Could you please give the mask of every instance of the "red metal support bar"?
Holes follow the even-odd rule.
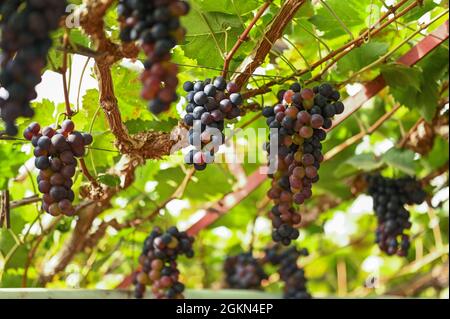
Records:
[[[187,230],[187,233],[192,236],[196,235],[200,230],[209,226],[235,206],[263,183],[267,177],[265,174],[262,174],[260,169],[258,169],[248,177],[246,185],[234,192],[230,193],[226,195],[220,200],[208,208],[206,210],[204,216]]]

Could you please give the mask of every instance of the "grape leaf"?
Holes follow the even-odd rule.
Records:
[[[389,45],[383,42],[370,42],[362,46],[353,50],[349,53],[337,63],[337,72],[342,74],[346,74],[352,71],[354,72],[363,68],[368,65],[388,51]]]
[[[342,178],[353,175],[359,171],[369,172],[378,168],[382,166],[383,163],[376,158],[374,154],[370,153],[365,153],[356,155],[350,157],[338,165],[337,169],[333,171],[334,178]]]
[[[439,81],[444,74],[448,71],[448,50],[438,47],[432,53],[417,64],[417,67],[411,68],[398,65],[392,66],[388,66],[382,69],[382,73],[388,83],[391,87],[391,92],[395,99],[404,105],[411,109],[416,108],[425,119],[430,122],[434,116],[437,107],[439,96]],[[397,75],[396,71],[399,71]]]
[[[426,0],[422,1],[421,5],[410,11],[405,14],[402,18],[403,19],[405,23],[417,20],[418,19],[428,12],[435,8],[438,4],[433,0]]]
[[[394,147],[390,149],[384,154],[383,154],[381,158],[382,162],[386,164],[391,167],[396,168],[401,171],[405,173],[410,175],[414,175],[417,166],[415,160],[415,155],[413,151],[409,150],[402,150]]]
[[[98,176],[98,180],[99,182],[108,186],[113,187],[117,186],[120,184],[120,180],[118,176],[107,174],[99,174]]]
[[[174,118],[170,118],[166,120],[156,121],[157,120],[151,121],[145,121],[141,119],[136,119],[130,120],[125,122],[125,126],[126,126],[130,134],[135,134],[139,132],[146,131],[155,130],[153,131],[170,132],[173,128],[176,124],[177,126],[178,120]]]
[[[190,3],[195,6],[199,9],[206,12],[219,12],[229,14],[239,15],[241,16],[254,10],[258,8],[262,1],[258,0],[223,0],[219,1],[201,0],[194,0]]]
[[[366,14],[365,9],[369,3],[367,1],[353,0],[342,1],[340,0],[327,0],[326,3],[345,24],[348,28],[361,27],[365,24]],[[323,38],[332,39],[346,34],[345,30],[333,15],[323,4],[317,11],[317,13],[310,20],[318,29],[324,32]]]
[[[189,14],[182,18],[183,25],[187,26],[186,45],[182,46],[186,56],[195,60],[202,66],[217,67],[218,61],[223,61],[223,53],[230,50],[237,38],[243,32],[242,24],[237,16],[228,14],[212,12],[200,12],[194,8]],[[243,54],[241,49],[238,54]]]
[[[383,66],[382,65],[381,72],[387,84],[392,87],[397,89],[408,90],[410,93],[412,88],[416,92],[420,92],[421,88],[422,76],[422,71],[415,67],[409,67],[405,65],[397,63],[394,63]]]
[[[351,165],[364,171],[370,171],[379,168],[382,164],[375,156],[374,154],[366,153],[362,154],[360,154],[352,157],[348,159],[345,163]]]
[[[21,146],[20,144],[14,144],[6,142],[0,142],[0,189],[8,189],[8,180],[16,176],[17,175],[17,171],[22,164],[26,161],[27,157],[24,153],[20,150]]]

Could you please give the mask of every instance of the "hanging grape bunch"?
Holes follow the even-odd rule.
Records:
[[[283,297],[286,299],[308,299],[312,297],[308,292],[306,286],[307,280],[303,269],[299,267],[297,262],[300,257],[309,255],[308,251],[304,248],[299,250],[294,247],[291,247],[284,249],[279,245],[273,245],[275,246],[265,249],[265,262],[268,262],[275,266],[279,266],[279,272],[281,280],[283,280],[285,284]]]
[[[186,15],[189,11],[189,6],[187,2],[175,0],[137,0],[133,1],[127,0],[120,0],[118,7],[118,14],[122,23],[122,27],[120,37],[123,42],[139,41],[141,47],[147,58],[144,64],[145,69],[141,75],[141,79],[143,86],[141,97],[149,101],[148,105],[148,109],[155,114],[158,114],[169,109],[171,103],[177,101],[176,89],[178,82],[177,74],[179,68],[174,64],[170,62],[171,56],[170,52],[176,45],[184,40],[186,31],[180,24],[180,17]]]
[[[74,130],[76,125],[70,120],[65,120],[59,129],[54,129],[50,127],[41,128],[39,124],[34,122],[27,127],[24,132],[24,137],[31,142],[34,147],[35,167],[40,170],[37,179],[39,191],[43,194],[42,206],[45,211],[54,216],[62,215],[71,216],[75,215],[75,210],[72,204],[74,200],[74,192],[71,190],[73,183],[72,179],[75,174],[77,165],[77,158],[82,158],[85,154],[85,147],[91,144],[93,140],[92,136],[87,133],[81,133]]]
[[[145,241],[142,253],[139,258],[139,262],[141,269],[137,274],[134,280],[135,286],[135,294],[136,298],[143,298],[147,285],[151,285],[153,294],[158,299],[183,299],[184,286],[179,280],[179,271],[177,267],[177,258],[181,255],[185,255],[189,258],[192,258],[194,254],[192,247],[194,238],[187,235],[186,232],[179,232],[176,227],[170,227],[165,233],[159,227],[155,227]]]
[[[259,261],[253,257],[251,251],[234,256],[230,256],[226,258],[224,265],[225,279],[227,287],[235,289],[260,289],[262,280],[267,279],[268,277]]]
[[[0,26],[1,30],[0,43],[1,48],[0,63],[0,86],[5,89],[8,93],[6,98],[0,98],[0,117],[5,123],[5,132],[9,135],[16,135],[18,130],[15,124],[16,119],[22,116],[30,119],[35,113],[30,105],[30,101],[34,100],[37,96],[35,89],[36,85],[41,81],[41,73],[47,63],[47,55],[52,45],[50,33],[58,28],[60,20],[64,13],[67,2],[63,0],[42,0],[38,1],[20,0],[3,1],[0,5]]]
[[[410,246],[410,239],[406,231],[411,228],[410,215],[409,211],[405,208],[405,204],[410,205],[423,203],[426,197],[426,194],[421,187],[420,183],[412,177],[406,177],[398,179],[392,179],[386,178],[380,175],[367,175],[366,179],[368,183],[368,193],[373,199],[373,208],[377,217],[378,225],[376,232],[376,242],[382,251],[390,255],[406,256]]]
[[[277,171],[269,176],[272,180],[271,188],[268,193],[269,197],[274,200],[275,205],[269,214],[274,228],[273,235],[273,240],[288,245],[293,240],[298,238],[299,232],[294,226],[300,223],[301,217],[296,211],[294,204],[299,205],[312,196],[312,184],[319,180],[318,171],[323,158],[321,142],[326,138],[326,130],[332,128],[332,119],[337,114],[341,114],[344,110],[344,106],[340,100],[340,94],[327,83],[322,84],[311,89],[301,87],[300,83],[293,83],[289,90],[283,90],[278,93],[278,104],[273,107],[265,107],[262,112],[270,129],[275,129],[276,133],[270,133],[269,139],[275,139],[278,143],[278,154],[271,154],[276,156],[276,163]],[[270,143],[265,143],[265,150],[270,154]]]
[[[225,120],[231,120],[237,118],[241,113],[240,107],[243,102],[242,96],[238,92],[238,88],[236,84],[232,82],[227,83],[223,77],[216,77],[212,83],[210,79],[203,81],[192,82],[188,81],[184,83],[183,88],[187,93],[186,99],[188,103],[186,107],[186,114],[184,118],[185,125],[191,128],[189,132],[189,142],[194,148],[189,151],[185,158],[185,163],[192,165],[193,164],[196,170],[204,170],[206,166],[214,161],[214,156],[218,149],[225,141],[223,133]]]

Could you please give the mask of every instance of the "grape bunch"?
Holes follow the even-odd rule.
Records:
[[[426,199],[426,194],[419,182],[412,177],[407,177],[396,179],[392,179],[386,178],[380,175],[367,175],[366,179],[368,183],[368,193],[373,199],[373,207],[377,218],[378,224],[376,232],[376,242],[382,251],[390,255],[406,256],[410,246],[410,240],[409,235],[405,232],[413,226],[409,220],[410,214],[405,205],[421,204]]]
[[[71,188],[73,184],[72,178],[75,174],[77,165],[77,158],[82,158],[85,154],[85,147],[93,142],[92,136],[87,133],[81,133],[74,130],[76,125],[70,120],[65,120],[59,129],[55,129],[49,126],[42,129],[38,123],[34,122],[27,127],[24,132],[24,137],[31,142],[34,147],[35,167],[40,170],[37,178],[38,188],[43,195],[42,207],[45,211],[54,216],[62,215],[71,216],[75,215],[75,210],[72,204],[74,200],[74,193]]]
[[[22,116],[30,118],[35,114],[29,103],[37,97],[35,86],[41,81],[41,73],[47,63],[47,55],[52,45],[50,33],[58,28],[60,19],[64,15],[67,2],[63,0],[9,0],[0,2],[0,26],[1,30],[0,43],[1,50],[0,61],[0,86],[6,90],[8,94],[6,98],[0,98],[0,117],[5,123],[5,132],[9,135],[16,135],[18,130],[15,124],[16,119]]]
[[[279,245],[275,245],[269,248],[266,248],[265,253],[264,261],[276,266],[280,266],[278,270],[280,277],[285,283],[284,292],[284,299],[308,299],[312,297],[308,292],[306,286],[307,280],[303,269],[298,266],[297,262],[300,256],[309,256],[308,250],[304,249],[299,250],[295,247],[291,247],[284,249]]]
[[[151,285],[154,296],[158,299],[184,299],[183,293],[185,286],[179,280],[179,271],[177,267],[177,258],[181,255],[185,254],[188,258],[192,258],[194,254],[192,247],[194,241],[193,237],[188,236],[186,232],[181,232],[175,227],[171,227],[164,233],[160,227],[155,227],[145,241],[142,253],[139,258],[139,262],[141,269],[134,278],[135,290],[135,298],[143,298],[146,289],[146,285]]]
[[[268,278],[267,274],[265,273],[261,263],[256,258],[255,259],[250,251],[246,253],[242,253],[235,256],[230,256],[225,260],[224,267],[226,285],[230,288],[237,289],[261,289],[261,281]]]
[[[176,89],[178,82],[177,74],[178,70],[178,66],[170,62],[171,56],[170,50],[183,41],[187,30],[180,25],[180,17],[186,15],[190,8],[188,3],[184,1],[174,0],[120,0],[118,7],[118,14],[122,23],[122,27],[120,37],[123,42],[139,41],[141,47],[147,58],[144,63],[145,69],[141,75],[141,79],[143,86],[141,94],[142,98],[149,101],[148,105],[148,109],[155,114],[158,114],[169,109],[171,103],[177,100]]]
[[[344,105],[340,100],[340,94],[330,84],[325,83],[312,89],[304,88],[298,83],[293,83],[288,90],[283,90],[278,93],[278,103],[273,107],[263,107],[262,114],[267,118],[266,122],[271,130],[269,139],[276,142],[278,146],[277,154],[271,154],[270,143],[265,143],[265,149],[270,156],[269,162],[275,160],[276,172],[268,176],[273,180],[268,195],[275,203],[269,214],[274,228],[272,236],[275,242],[280,242],[285,245],[289,245],[291,241],[298,238],[299,232],[294,226],[300,223],[302,217],[296,212],[295,205],[303,204],[312,195],[312,185],[319,180],[318,170],[324,158],[322,151],[322,143],[327,135],[325,130],[332,128],[332,119],[337,114],[341,114],[344,110]]]
[[[194,82],[188,81],[184,83],[183,88],[187,93],[186,99],[188,103],[186,107],[186,114],[184,117],[184,124],[191,128],[189,132],[189,143],[194,147],[185,155],[185,163],[192,165],[193,164],[196,170],[204,170],[206,166],[214,161],[214,155],[218,150],[219,146],[225,142],[225,138],[223,132],[225,125],[225,120],[231,120],[237,118],[241,113],[240,105],[244,102],[236,84],[232,82],[227,83],[223,77],[219,76],[212,81],[208,79],[201,81]]]

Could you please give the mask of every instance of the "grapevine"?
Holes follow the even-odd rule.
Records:
[[[155,114],[158,114],[169,109],[171,103],[177,100],[176,89],[178,82],[177,76],[178,68],[174,63],[170,62],[171,56],[170,50],[183,41],[186,31],[180,24],[180,17],[186,15],[189,11],[189,6],[187,2],[175,0],[154,0],[150,1],[140,0],[135,1],[125,0],[121,0],[118,6],[118,14],[122,23],[122,27],[120,35],[121,40],[126,43],[134,41],[139,41],[141,47],[147,58],[144,63],[145,69],[141,75],[141,79],[143,86],[141,96],[148,101],[148,109]]]
[[[0,62],[0,84],[8,93],[6,98],[0,98],[0,116],[5,123],[5,130],[8,135],[16,135],[18,130],[15,124],[16,119],[20,117],[32,118],[34,112],[30,105],[30,101],[34,100],[37,96],[35,89],[36,85],[41,81],[41,74],[47,63],[47,55],[52,45],[52,41],[50,37],[51,32],[58,28],[60,19],[64,13],[67,2],[59,0],[11,0],[0,4],[1,51]]]
[[[41,126],[35,122],[31,123],[24,131],[24,137],[31,142],[34,147],[35,167],[40,170],[37,179],[39,191],[43,194],[42,201],[42,207],[45,211],[54,216],[62,215],[71,216],[75,215],[75,210],[72,204],[74,200],[75,196],[72,190],[73,182],[72,178],[75,174],[77,166],[77,158],[82,158],[85,154],[85,147],[93,142],[91,134],[75,131],[75,124],[71,120],[67,120],[62,123],[61,128],[55,129],[52,127],[44,127],[41,131]]]
[[[261,113],[267,118],[266,122],[271,130],[269,138],[270,142],[265,144],[265,150],[270,154],[269,164],[273,164],[276,168],[276,172],[268,174],[272,181],[272,185],[268,193],[269,198],[273,199],[275,204],[269,213],[274,229],[272,237],[274,241],[289,245],[291,241],[298,238],[299,232],[294,226],[299,224],[301,220],[301,215],[297,213],[294,204],[299,205],[312,196],[312,184],[319,180],[318,170],[324,158],[321,143],[326,137],[326,129],[330,129],[332,125],[332,118],[337,114],[341,114],[344,110],[344,105],[340,100],[340,95],[338,91],[334,90],[330,84],[325,83],[312,89],[304,88],[298,83],[293,83],[288,90],[283,90],[278,93],[278,103],[273,107],[265,107]],[[278,147],[277,154],[271,149],[274,141]]]
[[[445,297],[448,292],[448,194],[448,128],[443,124],[448,123],[448,6],[446,2],[413,0],[358,2],[358,9],[345,1],[267,0],[262,1],[166,0],[0,0],[0,162],[0,222],[0,265],[0,280],[4,287],[106,287],[118,289],[105,295],[129,297],[131,285],[136,298],[180,299],[185,297],[185,287],[209,289],[186,295],[211,298],[263,296],[281,291],[285,299],[307,299],[316,296],[365,297],[378,295],[410,297]],[[223,149],[229,154],[243,151],[248,161],[206,168],[219,159]],[[271,134],[263,134],[268,161],[253,157],[254,146],[261,148],[260,135],[268,126]],[[247,129],[229,149],[227,128]],[[28,291],[3,291],[7,297],[27,298]],[[294,244],[301,234],[304,246],[314,250],[314,257]],[[183,263],[194,254],[194,236],[201,240],[194,262]],[[63,297],[84,297],[83,290],[62,292]],[[167,225],[177,223],[185,229],[154,227],[151,222]],[[141,255],[132,244],[144,235]],[[234,254],[241,239],[250,250]],[[72,120],[76,114],[77,128],[89,127],[88,134],[76,131]],[[413,216],[412,206],[422,203],[419,216]],[[242,291],[216,291],[220,286]],[[418,176],[398,178],[399,172]],[[93,148],[92,133],[100,139]],[[42,127],[44,116],[52,126]],[[76,112],[70,106],[76,96]],[[373,207],[362,192],[371,196]],[[59,298],[59,292],[45,297]],[[375,217],[364,214],[373,210]]]
[[[181,232],[175,227],[171,227],[164,233],[160,227],[155,227],[145,241],[141,256],[139,258],[139,263],[142,269],[137,274],[135,278],[135,294],[136,298],[143,298],[146,289],[146,285],[151,285],[154,296],[158,299],[183,299],[184,286],[179,280],[179,271],[177,267],[177,258],[181,255],[185,255],[189,258],[193,257],[194,253],[192,249],[194,238],[189,236],[185,232]]]

